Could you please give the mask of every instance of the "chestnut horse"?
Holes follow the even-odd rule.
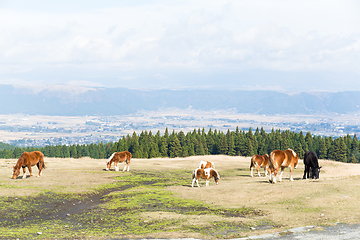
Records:
[[[28,168],[30,175],[31,178],[32,174],[32,166],[37,165],[39,172],[37,177],[40,177],[42,173],[42,169],[45,169],[44,158],[44,154],[38,151],[33,151],[35,152],[24,152],[20,157],[17,162],[13,167],[13,171],[12,178],[15,179],[20,175],[20,168],[23,168],[23,179],[26,178],[26,167]]]
[[[194,183],[196,182],[198,187],[200,187],[199,184],[199,178],[206,179],[206,186],[209,186],[209,182],[211,177],[213,177],[217,185],[220,178],[220,176],[219,174],[215,169],[211,168],[201,169],[203,168],[198,168],[196,169],[195,169],[192,175],[192,187],[194,187]]]
[[[119,171],[118,163],[125,162],[125,166],[123,170],[124,171],[125,171],[127,167],[127,171],[129,171],[130,167],[129,167],[132,154],[128,151],[125,151],[121,152],[114,152],[107,161],[106,168],[107,171],[110,170],[111,164],[114,163],[115,169],[115,171]]]
[[[284,169],[284,168],[289,167],[290,169],[290,181],[293,181],[292,172],[293,174],[293,169],[297,167],[298,161],[298,154],[296,154],[292,149],[288,149],[285,151],[279,150],[275,150],[270,153],[269,167],[271,172],[269,175],[269,182],[272,183],[276,183],[276,176],[279,169],[281,168],[281,170],[279,180],[280,181],[282,180],[282,176]]]
[[[209,161],[201,161],[198,168],[204,168],[202,169],[209,168],[215,168],[215,166],[213,162]]]
[[[267,154],[263,155],[253,155],[251,159],[250,169],[251,173],[251,177],[253,177],[253,169],[255,166],[259,177],[261,176],[260,171],[259,173],[260,167],[264,168],[265,174],[265,176],[267,176],[269,171],[269,155]]]

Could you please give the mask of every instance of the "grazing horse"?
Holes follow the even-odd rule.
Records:
[[[115,171],[119,171],[118,163],[125,162],[125,166],[123,170],[124,171],[125,171],[127,167],[127,171],[129,171],[130,167],[130,162],[132,155],[129,151],[125,151],[121,152],[114,152],[110,157],[107,162],[106,167],[107,172],[110,168],[112,163],[114,163],[115,169]]]
[[[264,168],[265,174],[265,176],[267,176],[269,171],[269,156],[270,155],[266,154],[262,156],[260,155],[253,155],[251,159],[250,169],[251,173],[251,177],[253,177],[253,169],[255,166],[259,177],[261,176],[260,171],[259,173],[260,167]]]
[[[317,179],[319,178],[320,168],[318,162],[318,158],[316,153],[312,151],[307,151],[304,156],[304,160],[303,160],[305,168],[304,171],[303,179],[309,178],[309,172],[310,174],[310,178],[315,179],[313,178]],[[311,174],[310,172],[311,170]]]
[[[270,153],[269,167],[271,172],[269,175],[269,182],[272,183],[276,183],[276,176],[279,169],[281,168],[281,170],[279,180],[280,181],[282,180],[282,176],[284,169],[284,168],[289,167],[290,169],[290,181],[293,181],[292,172],[293,174],[293,169],[297,167],[298,161],[298,154],[296,154],[292,149],[288,149],[285,151],[279,150],[275,150]]]
[[[209,168],[215,168],[215,166],[213,162],[209,161],[201,161],[198,168],[204,168],[202,169]]]
[[[24,152],[20,157],[17,162],[13,167],[13,171],[12,178],[15,179],[20,175],[20,168],[23,168],[23,179],[26,178],[26,167],[28,168],[30,175],[31,178],[32,174],[32,166],[37,165],[39,172],[37,177],[40,177],[42,173],[42,169],[45,169],[44,158],[44,154],[38,151],[33,151],[35,152]]]
[[[217,185],[220,178],[220,176],[219,174],[215,169],[211,168],[201,169],[203,168],[198,168],[196,169],[195,169],[192,175],[192,187],[194,187],[194,183],[196,182],[198,187],[200,187],[199,184],[199,178],[206,179],[206,186],[209,186],[209,182],[211,177],[213,177]]]

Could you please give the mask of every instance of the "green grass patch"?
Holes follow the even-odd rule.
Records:
[[[154,234],[162,232],[196,232],[207,236],[224,238],[240,236],[244,232],[249,231],[249,227],[240,221],[234,221],[233,218],[246,218],[262,216],[262,212],[248,208],[228,208],[215,207],[196,200],[179,198],[172,192],[167,190],[166,186],[189,186],[189,175],[187,171],[173,171],[166,174],[159,172],[135,172],[137,171],[114,177],[116,181],[99,187],[86,194],[78,194],[47,192],[34,197],[13,198],[9,197],[0,197],[0,235],[6,238],[13,238],[26,236],[30,238],[55,238],[98,237],[125,237],[131,235],[141,236],[145,234]],[[205,220],[201,220],[202,227],[196,227],[186,221],[197,216],[203,216]],[[163,218],[157,217],[163,213],[168,216]],[[216,221],[212,219],[222,219]],[[150,215],[154,217],[145,217]]]

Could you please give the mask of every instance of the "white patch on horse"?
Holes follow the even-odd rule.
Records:
[[[210,171],[211,169],[210,168],[206,168],[205,170],[204,168],[204,173],[207,178],[210,177]]]
[[[110,157],[107,162],[108,164],[110,162],[113,157],[116,153],[115,151]]]
[[[204,167],[205,169],[206,163],[205,161],[201,161],[198,168],[202,168],[202,164]]]

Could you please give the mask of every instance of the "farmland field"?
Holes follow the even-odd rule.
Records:
[[[34,239],[64,239],[155,238],[200,238],[204,239],[227,238],[235,238],[281,231],[292,228],[311,225],[318,229],[338,223],[360,223],[360,190],[358,186],[360,178],[360,165],[321,160],[322,169],[319,180],[302,180],[303,168],[302,159],[294,173],[294,182],[289,181],[287,168],[282,182],[271,185],[266,177],[250,177],[249,165],[250,157],[232,157],[220,155],[170,159],[166,158],[156,159],[132,159],[129,172],[118,172],[105,170],[105,159],[93,159],[89,158],[73,159],[45,158],[46,167],[41,178],[34,177],[39,170],[33,166],[33,178],[10,180],[11,170],[17,159],[0,159],[0,239],[25,238]],[[209,187],[205,187],[205,180],[200,181],[200,188],[191,188],[191,174],[201,160],[213,161],[222,178],[217,186],[212,179]]]

